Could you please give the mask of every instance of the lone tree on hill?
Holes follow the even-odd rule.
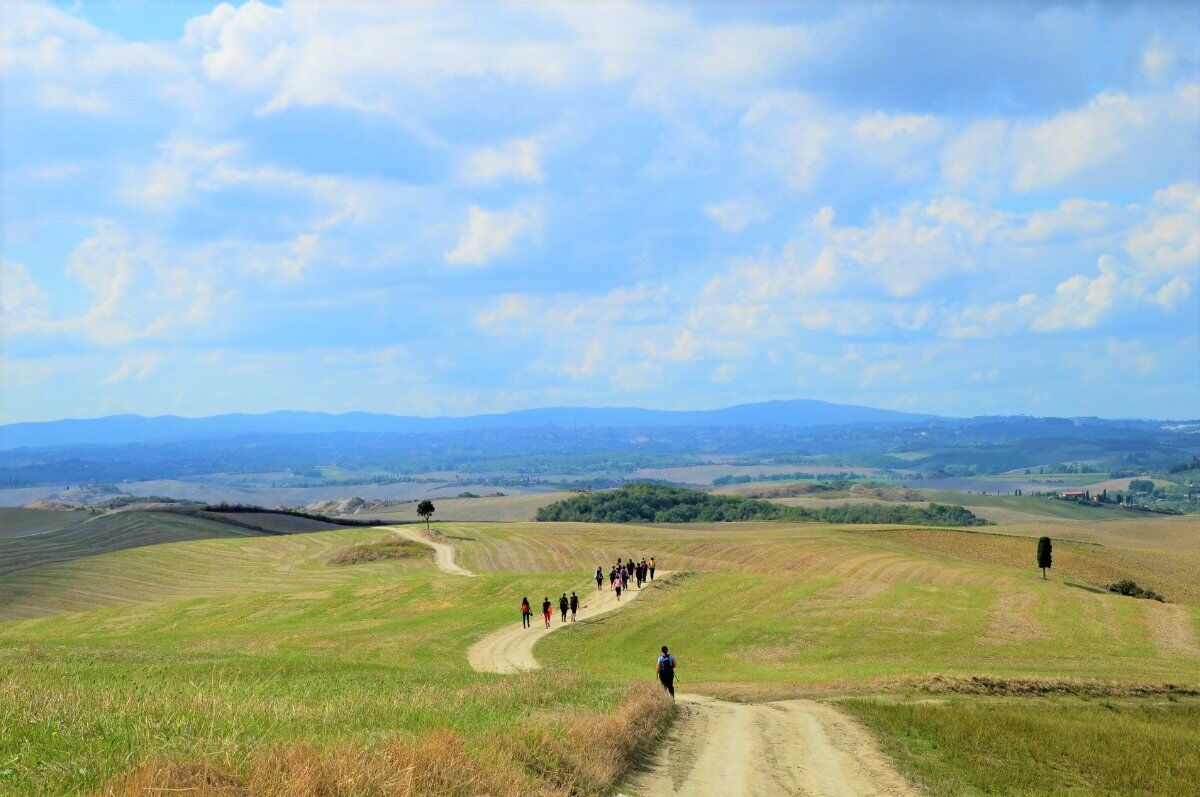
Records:
[[[1044,536],[1039,539],[1037,549],[1037,566],[1042,569],[1044,579],[1046,579],[1046,570],[1052,568],[1052,543],[1050,537]]]
[[[429,499],[425,499],[420,501],[417,507],[417,514],[421,517],[425,519],[427,526],[427,531],[429,528],[429,522],[431,517],[435,510],[433,502]]]

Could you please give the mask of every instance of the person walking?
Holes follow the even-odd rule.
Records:
[[[597,590],[602,592],[603,574],[602,569],[598,566],[595,576],[595,580],[597,584]]]
[[[564,592],[561,598],[558,599],[558,609],[562,614],[562,622],[567,622],[567,613],[571,608],[571,602],[567,598],[567,593]]]
[[[547,595],[545,597],[542,606],[543,615],[545,627],[550,627],[552,612],[552,605]]]
[[[655,565],[655,560],[653,556],[651,556],[648,561],[648,570],[650,581],[654,581]]]
[[[661,649],[661,655],[657,658],[656,673],[661,683],[671,696],[672,700],[675,700],[674,680],[677,663],[675,657],[668,652],[668,647],[664,645]]]
[[[617,570],[614,568],[610,568],[609,576],[610,588],[611,589],[616,581],[617,575]]]
[[[531,607],[527,597],[523,597],[521,603],[521,609],[523,628],[529,628],[531,625]]]
[[[614,590],[618,601],[622,600],[621,599],[622,587],[622,583],[619,578],[615,583]]]
[[[572,591],[569,601],[570,609],[571,621],[576,622],[576,616],[579,605],[579,599],[576,593]]]

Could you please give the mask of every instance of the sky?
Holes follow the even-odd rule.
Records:
[[[43,3],[3,2],[2,407],[5,422],[131,413],[198,415],[290,409],[454,415],[560,405],[708,408],[769,399],[808,398],[959,416],[1002,414],[1171,418],[1200,417],[1200,7],[1190,4],[954,4],[332,3]]]

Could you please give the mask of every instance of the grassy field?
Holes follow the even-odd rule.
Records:
[[[259,760],[265,752],[302,747],[324,761],[360,751],[371,761],[383,761],[386,745],[414,742],[429,732],[443,732],[481,754],[481,771],[493,771],[512,779],[499,793],[547,794],[547,778],[522,764],[514,742],[545,736],[562,741],[564,723],[587,721],[625,693],[626,684],[578,672],[503,680],[470,672],[464,654],[467,642],[513,617],[516,591],[548,592],[571,584],[561,575],[452,578],[430,569],[428,557],[335,567],[329,561],[349,546],[387,536],[380,531],[355,529],[313,535],[181,543],[128,550],[91,559],[97,569],[72,571],[76,601],[83,601],[81,580],[91,578],[95,604],[111,603],[110,580],[118,573],[139,573],[140,584],[122,596],[127,604],[0,625],[0,769],[0,791],[59,793],[99,787],[144,762],[173,761],[172,772],[196,760],[234,777],[248,777],[271,762]],[[561,751],[553,776],[581,782],[587,794],[616,777],[595,760]],[[588,756],[612,755],[610,737]]]
[[[350,565],[334,564],[348,549],[390,538],[387,529],[343,529],[299,535],[229,537],[136,547],[23,569],[0,578],[0,617],[21,618],[0,623],[0,793],[138,792],[140,782],[190,789],[200,778],[249,791],[306,791],[287,774],[302,770],[331,782],[351,771],[383,779],[388,771],[428,771],[431,754],[477,785],[452,793],[537,794],[600,794],[612,783],[638,737],[650,735],[666,716],[655,689],[638,694],[646,722],[633,728],[604,716],[629,686],[651,676],[654,649],[669,643],[680,657],[680,687],[738,699],[807,695],[857,695],[847,706],[876,732],[903,768],[935,793],[1087,793],[1121,793],[1120,773],[1099,771],[1129,732],[1154,740],[1145,760],[1165,769],[1145,792],[1165,794],[1191,772],[1168,763],[1194,747],[1194,708],[1154,713],[1160,698],[1118,699],[1120,720],[1096,724],[1096,701],[948,695],[924,704],[907,697],[930,677],[1007,679],[1024,684],[1091,684],[1099,690],[1169,683],[1200,689],[1200,547],[1172,542],[1194,538],[1177,518],[1098,533],[1109,545],[1058,544],[1053,579],[1044,582],[1032,565],[1032,539],[952,530],[781,524],[717,524],[696,527],[452,522],[434,524],[478,576],[467,579],[440,574],[423,554]],[[473,673],[464,652],[476,639],[516,617],[516,601],[586,587],[596,564],[647,554],[682,575],[618,613],[547,637],[536,649],[545,670],[516,677]],[[1137,578],[1169,571],[1171,578],[1148,582],[1178,601],[1165,605],[1079,589],[1065,582],[1106,578],[1107,567]],[[987,724],[993,702],[997,738],[1024,733],[1046,745],[1046,766],[1023,772],[1019,792],[999,789],[1024,752],[988,751]],[[1077,737],[1094,766],[1056,739],[1075,723],[1100,729]]]
[[[1132,519],[1146,515],[1112,505],[1100,506],[1087,506],[1050,497],[984,495],[952,490],[929,490],[924,493],[933,501],[958,504],[982,510],[982,517],[987,515],[987,509],[1004,510],[1010,512],[1056,519],[1094,520]],[[1005,516],[997,512],[993,518],[997,522],[1006,522],[995,518]]]
[[[957,698],[943,699],[876,700],[855,698],[838,704],[855,715],[880,737],[898,765],[936,797],[967,795],[1122,795],[1145,794],[1178,795],[1196,794],[1200,780],[1200,701],[1193,699],[1148,702],[1114,698],[1091,700],[1066,697],[1040,698]]]

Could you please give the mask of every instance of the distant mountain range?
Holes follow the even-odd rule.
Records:
[[[78,445],[106,445],[261,434],[306,434],[343,432],[366,433],[432,433],[475,429],[570,428],[756,427],[800,427],[916,423],[935,420],[937,416],[802,399],[744,404],[715,410],[677,411],[628,408],[553,407],[459,417],[420,417],[357,412],[341,414],[295,411],[280,411],[262,414],[230,414],[202,417],[119,415],[101,418],[19,423],[0,426],[0,449]]]

